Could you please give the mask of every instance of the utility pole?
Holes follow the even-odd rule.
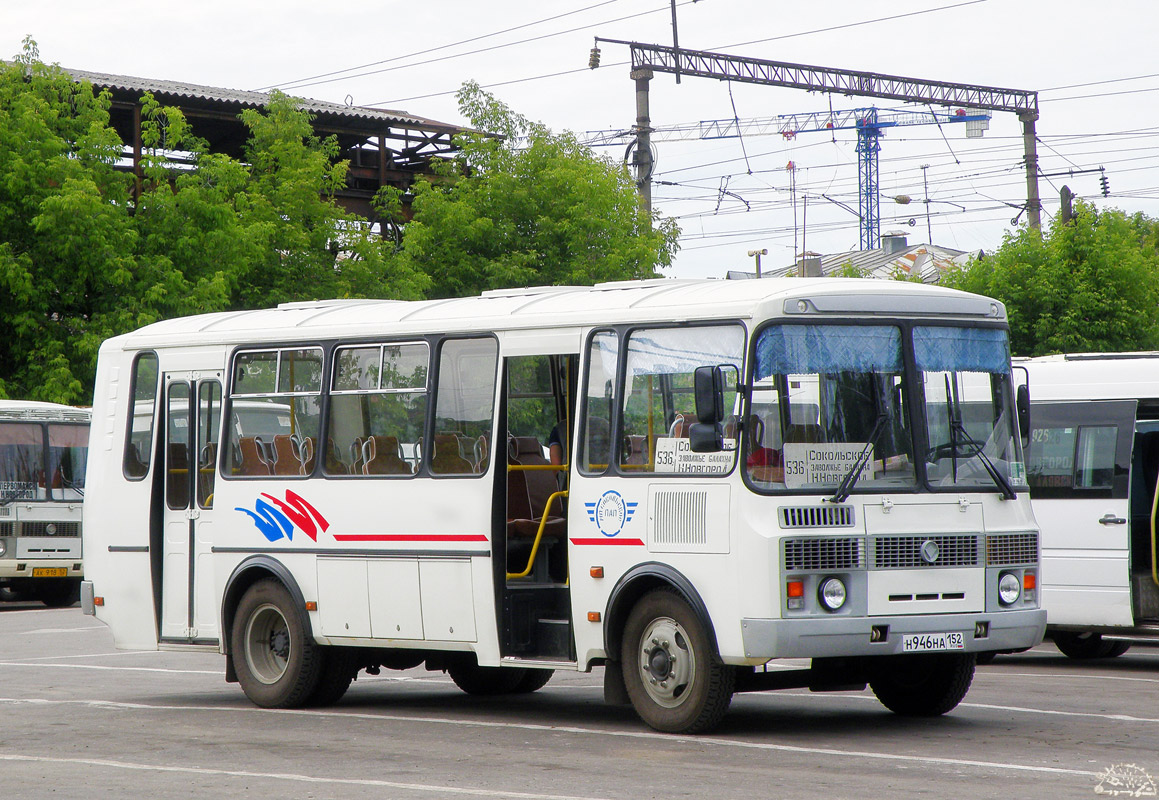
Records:
[[[1029,227],[1033,230],[1041,230],[1041,218],[1042,204],[1039,196],[1038,181],[1038,164],[1036,148],[1036,122],[1038,118],[1037,108],[1021,112],[1017,115],[1023,126],[1024,155],[1027,185],[1027,217]]]
[[[636,124],[634,128],[636,141],[633,159],[637,184],[640,192],[642,205],[649,220],[652,216],[652,208],[651,181],[653,169],[650,135],[652,130],[650,122],[649,97],[649,83],[653,76],[653,72],[649,67],[632,70],[631,76],[636,83]]]
[[[927,242],[931,245],[933,244],[932,237],[932,231],[929,207],[930,202],[928,192],[927,171],[930,166],[929,164],[922,164],[920,167],[923,173],[923,192],[925,207],[925,212],[927,220],[927,233],[928,237]]]

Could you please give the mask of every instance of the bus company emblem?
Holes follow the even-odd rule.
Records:
[[[933,565],[937,560],[940,554],[940,550],[938,545],[933,539],[928,539],[921,545],[920,554],[922,561],[928,565]]]
[[[625,502],[622,496],[614,490],[608,490],[595,502],[584,503],[590,520],[605,537],[614,537],[618,535],[626,524],[631,521],[638,506],[638,502]]]
[[[325,532],[329,527],[329,522],[309,503],[293,491],[286,489],[284,501],[265,493],[255,503],[255,510],[239,507],[235,509],[244,513],[251,517],[259,531],[271,542],[284,538],[292,541],[294,529],[298,529],[312,540],[317,541],[318,530]]]

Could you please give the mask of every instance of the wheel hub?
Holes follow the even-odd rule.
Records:
[[[684,702],[687,690],[695,678],[695,658],[687,633],[681,625],[671,618],[663,617],[654,620],[646,626],[641,637],[639,665],[643,687],[653,701],[664,707],[673,708]]]

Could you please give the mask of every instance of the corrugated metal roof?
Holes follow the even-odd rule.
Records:
[[[245,108],[260,108],[268,105],[269,93],[214,87],[181,82],[70,69],[64,70],[76,80],[90,82],[96,87],[135,92],[150,92],[160,97],[172,97],[221,103],[230,103]],[[393,110],[369,108],[298,97],[301,108],[317,115],[384,123],[388,125],[446,129],[452,131],[462,130],[462,127]]]
[[[820,255],[823,275],[830,275],[848,265],[867,277],[886,279],[891,279],[899,275],[908,276],[919,275],[924,283],[937,283],[946,271],[961,264],[977,254],[931,244],[919,244],[886,253],[884,248]],[[765,272],[762,277],[783,277],[797,272],[797,264],[772,269]]]

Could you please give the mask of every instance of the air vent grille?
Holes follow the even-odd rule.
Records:
[[[864,540],[859,537],[844,537],[840,538],[822,538],[790,539],[784,540],[784,569],[789,572],[860,569],[864,566]]]
[[[840,528],[853,527],[855,523],[854,507],[846,505],[835,505],[830,504],[821,506],[780,507],[779,511],[781,528]]]
[[[56,538],[80,536],[80,522],[64,522],[26,521],[21,523],[20,535],[27,537],[38,536],[52,536]],[[49,525],[54,525],[54,532],[50,534],[47,529]]]
[[[654,501],[654,542],[661,545],[678,546],[693,546],[706,544],[708,528],[707,523],[707,510],[708,502],[707,493],[699,491],[662,491],[656,493]]]
[[[872,547],[873,557],[872,567],[878,569],[891,569],[933,567],[954,567],[975,566],[979,564],[979,537],[973,534],[966,535],[910,536],[880,536],[873,539]]]
[[[987,565],[992,566],[1005,566],[1038,563],[1038,535],[1032,532],[1011,534],[995,534],[987,537]]]

